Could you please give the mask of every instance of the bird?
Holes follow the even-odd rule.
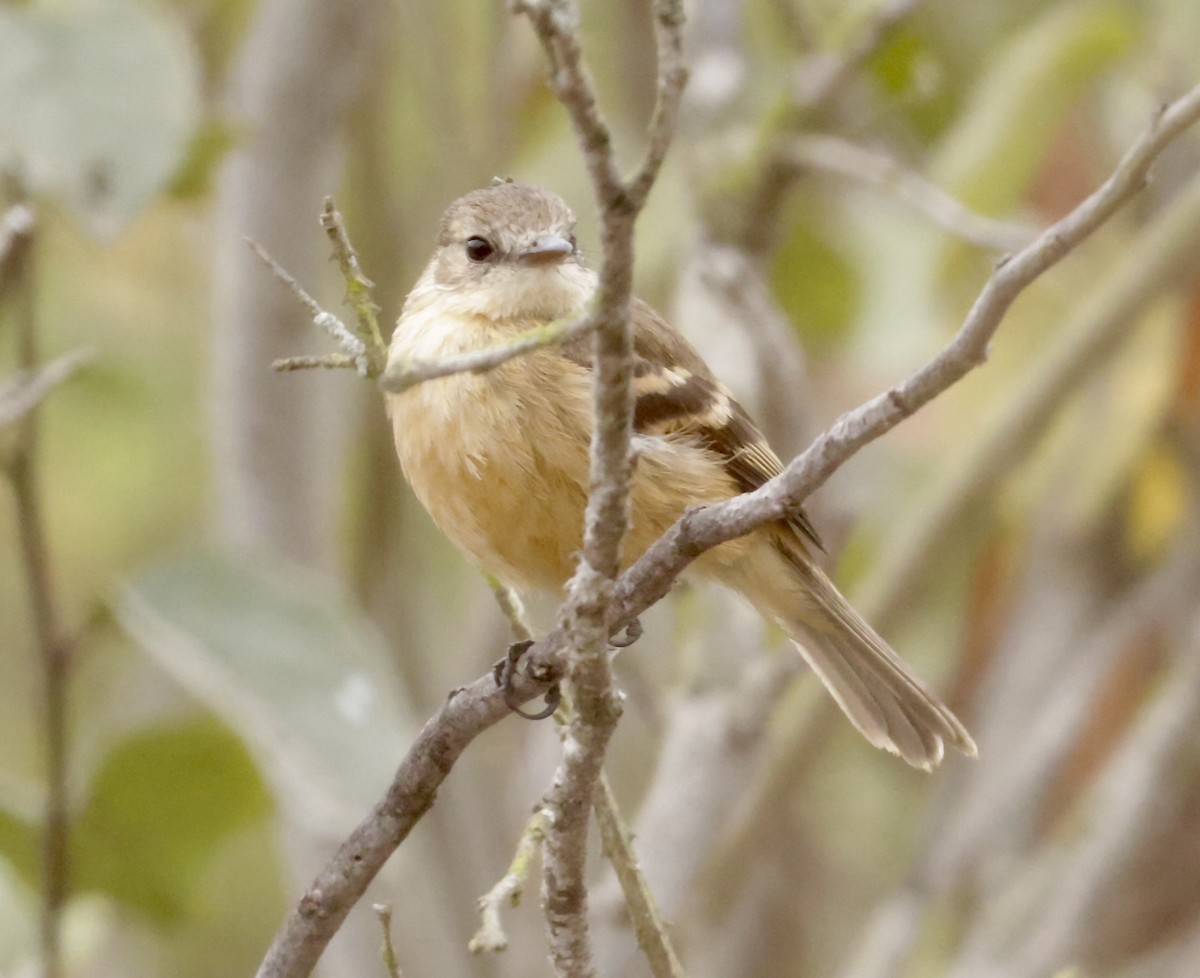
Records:
[[[591,341],[585,336],[525,354],[486,372],[452,374],[386,396],[400,466],[412,490],[442,532],[477,566],[519,591],[561,595],[579,557],[590,481],[589,448],[593,422]],[[443,214],[432,258],[407,296],[389,344],[388,368],[492,347],[538,326],[579,316],[593,297],[599,279],[577,247],[574,213],[560,196],[539,186],[499,180],[456,199]],[[850,605],[818,564],[823,542],[807,515],[801,511],[703,553],[684,574],[730,587],[787,634],[854,727],[871,743],[928,772],[941,762],[947,746],[974,757],[977,748],[963,724]],[[784,469],[759,429],[682,333],[645,302],[633,297],[630,312],[633,337],[633,446],[637,459],[630,487],[631,524],[622,547],[622,567],[627,567],[688,510],[757,489]]]

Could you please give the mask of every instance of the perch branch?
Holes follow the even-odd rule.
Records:
[[[1076,247],[1142,187],[1151,165],[1171,141],[1200,117],[1200,85],[1164,109],[1127,152],[1108,180],[1078,207],[992,274],[956,337],[939,355],[904,381],[839,419],[779,476],[754,493],[687,514],[618,579],[606,621],[609,632],[618,632],[663,596],[675,577],[703,551],[790,513],[847,459],[948,388],[985,360],[987,347],[1009,306],[1032,281]],[[428,722],[408,752],[387,795],[339,849],[286,920],[258,973],[260,978],[298,978],[310,972],[322,950],[381,866],[432,804],[437,789],[472,738],[508,715],[508,708],[490,673],[456,692]],[[531,648],[514,680],[514,698],[525,703],[562,676],[565,650],[573,646],[567,629],[561,627]]]

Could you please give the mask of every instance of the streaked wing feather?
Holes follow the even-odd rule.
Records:
[[[649,305],[635,298],[632,311],[635,328],[635,431],[647,435],[687,435],[723,460],[724,467],[741,492],[752,492],[782,472],[783,465],[751,418],[729,391],[713,374],[684,336],[666,323]],[[824,551],[820,536],[803,510],[786,522],[804,542]],[[566,356],[590,370],[592,366],[590,344],[586,339],[574,341],[562,349]]]

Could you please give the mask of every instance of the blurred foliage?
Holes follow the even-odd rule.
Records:
[[[219,842],[271,811],[267,793],[241,741],[226,728],[207,718],[141,729],[113,747],[90,784],[87,801],[72,820],[71,861],[74,888],[81,893],[99,891],[163,924],[178,922]],[[40,851],[36,826],[12,813],[0,812],[0,849],[31,888],[38,884]]]
[[[81,631],[71,703],[72,893],[66,929],[73,975],[250,974],[284,906],[335,840],[375,802],[420,718],[499,655],[507,636],[482,580],[448,549],[402,487],[377,400],[365,397],[348,422],[344,500],[315,518],[340,534],[337,567],[302,570],[265,555],[213,551],[210,382],[212,266],[242,242],[212,240],[220,169],[248,136],[226,109],[242,37],[260,8],[250,0],[38,0],[0,5],[0,167],[32,193],[39,214],[36,309],[45,356],[96,345],[99,359],[53,394],[43,410],[42,480],[57,589],[71,633]],[[1199,421],[1200,308],[1193,284],[1152,301],[1125,325],[1119,352],[1052,415],[911,583],[888,637],[966,710],[1012,620],[1038,652],[1055,655],[1054,626],[1114,601],[1115,579],[1154,571],[1195,518],[1195,466],[1176,430]],[[978,211],[1045,225],[1095,186],[1161,100],[1194,83],[1200,14],[1193,0],[1030,0],[994,5],[928,0],[876,51],[836,105],[812,124],[887,150]],[[343,182],[335,191],[389,318],[427,257],[444,203],[498,173],[549,184],[569,198],[581,217],[581,241],[595,254],[595,224],[585,171],[528,29],[497,2],[425,0],[390,6],[347,128]],[[808,174],[767,218],[778,225],[761,267],[808,360],[805,395],[814,429],[925,360],[957,326],[997,256],[968,247],[888,195],[832,175]],[[755,771],[776,751],[788,761],[759,851],[743,868],[763,894],[781,874],[784,887],[765,910],[732,885],[710,899],[730,912],[711,929],[732,934],[758,920],[763,974],[833,974],[848,961],[870,906],[897,886],[922,850],[923,818],[941,786],[871,752],[840,722],[808,730],[816,699],[806,687],[780,707]],[[1087,303],[1146,266],[1139,232],[1198,168],[1193,135],[1135,207],[1023,298],[1006,321],[988,367],[848,465],[812,505],[841,555],[839,575],[870,598],[913,517],[942,496],[992,424],[1005,418]],[[868,0],[749,0],[710,37],[697,22],[692,45],[737,53],[727,74],[699,62],[682,133],[639,230],[639,291],[668,310],[679,269],[709,240],[735,241],[744,230],[740,204],[784,123],[801,54],[782,8],[791,3],[819,52],[840,50],[879,5]],[[406,973],[545,974],[536,906],[515,915],[508,958],[466,963],[475,899],[498,876],[554,758],[549,729],[505,724],[473,749],[380,893],[397,904],[398,947]],[[0,510],[0,973],[25,974],[37,943],[36,836],[43,785],[34,659],[10,503]],[[612,756],[623,805],[637,812],[672,704],[730,679],[732,654],[756,655],[759,632],[697,597],[650,615],[649,637],[619,660],[631,703]],[[651,106],[647,0],[583,4],[587,46],[627,161]],[[932,909],[911,973],[938,976],[1002,870],[989,865]],[[1160,659],[1142,658],[1087,730],[1097,754],[1106,758],[1161,679]],[[1102,763],[1061,768],[1061,821],[1047,815],[1038,832],[1059,841],[1079,827],[1077,803]],[[378,934],[369,918],[329,966],[328,974],[370,973]],[[1070,580],[1036,578],[1066,536],[1081,553]],[[1155,894],[1182,928],[1197,917],[1193,893]],[[357,391],[351,375],[274,379],[261,380]],[[12,372],[11,320],[0,317],[0,379]],[[1062,598],[1031,624],[1024,588]],[[795,390],[739,390],[745,400],[800,402]],[[1129,962],[1112,950],[1101,974],[1121,975]],[[1178,832],[1195,808],[1194,791],[1178,802]],[[121,627],[92,623],[99,605],[113,609]],[[725,351],[721,337],[692,332],[698,346]],[[334,307],[339,287],[305,282]]]

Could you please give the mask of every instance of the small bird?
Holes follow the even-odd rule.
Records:
[[[411,487],[436,524],[476,564],[518,590],[562,593],[580,551],[588,487],[592,413],[590,340],[583,338],[518,357],[487,373],[456,373],[387,397],[398,456]],[[407,298],[390,343],[389,365],[464,353],[499,344],[533,327],[578,315],[591,299],[599,280],[581,257],[574,234],[575,217],[562,198],[540,187],[499,181],[457,199],[444,214],[433,257]],[[686,573],[731,587],[789,636],[855,727],[872,743],[927,771],[941,762],[946,744],[974,757],[977,748],[963,725],[845,600],[813,558],[823,544],[807,516],[802,512],[701,554]],[[630,492],[632,522],[622,550],[623,567],[631,564],[690,507],[722,501],[759,487],[783,469],[755,424],[683,335],[647,304],[634,298],[631,311],[634,336],[634,446],[638,457]]]

